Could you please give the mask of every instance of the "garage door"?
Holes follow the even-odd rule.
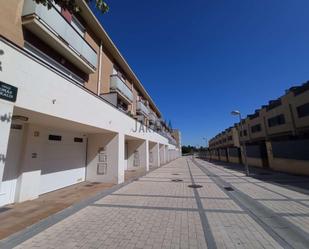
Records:
[[[72,185],[85,180],[86,144],[86,138],[81,134],[62,131],[44,130],[44,139],[42,151],[41,166],[40,194],[42,194]]]

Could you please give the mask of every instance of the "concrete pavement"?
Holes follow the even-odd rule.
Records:
[[[31,238],[18,245],[16,248],[139,248],[306,248],[309,243],[309,195],[253,178],[247,177],[241,172],[197,159],[185,158],[180,158],[150,173],[104,197],[46,229],[39,231]],[[192,184],[200,185],[200,188],[190,188]]]

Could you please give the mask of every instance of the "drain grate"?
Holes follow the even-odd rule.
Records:
[[[170,181],[175,182],[182,182],[184,180],[180,179],[173,179]]]
[[[196,184],[191,184],[193,185],[188,185],[189,188],[201,188],[204,186]]]
[[[179,175],[181,174],[175,173],[171,174],[174,175]]]
[[[227,191],[233,191],[235,190],[231,187],[225,187],[223,188]]]

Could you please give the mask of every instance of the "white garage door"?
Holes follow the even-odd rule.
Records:
[[[40,194],[46,193],[52,191],[68,186],[72,185],[85,180],[86,149],[86,139],[83,134],[49,130],[44,132],[44,136],[45,141],[43,144],[41,162],[41,171]]]

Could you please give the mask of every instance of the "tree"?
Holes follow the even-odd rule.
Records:
[[[77,4],[76,5],[76,0],[33,0],[38,4],[42,4],[47,7],[50,8],[52,7],[52,3],[54,3],[67,10],[71,13],[76,13],[80,11],[80,10]],[[109,9],[109,7],[105,1],[104,0],[84,0],[88,3],[92,1],[95,1],[97,9],[99,9],[102,13],[106,13]]]

